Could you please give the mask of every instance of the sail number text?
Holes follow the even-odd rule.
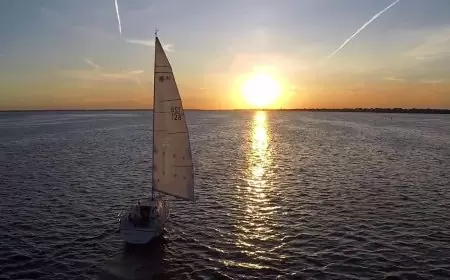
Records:
[[[171,109],[172,116],[172,120],[181,120],[181,108],[178,106],[172,106]]]

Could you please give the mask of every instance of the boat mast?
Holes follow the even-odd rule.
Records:
[[[154,158],[155,154],[154,152],[155,146],[155,100],[156,102],[155,94],[156,94],[155,90],[156,86],[155,87],[156,79],[155,73],[156,65],[156,45],[157,35],[158,29],[155,29],[155,40],[154,59],[154,74],[153,101],[153,106],[152,115],[153,113],[152,119],[153,123],[152,132],[152,146],[153,146],[152,150],[153,154],[152,155],[152,180],[151,197],[153,201],[154,199],[154,184],[155,180],[154,179],[154,166],[155,162]]]

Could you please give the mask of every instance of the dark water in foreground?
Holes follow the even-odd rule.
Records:
[[[125,247],[117,234],[116,216],[119,210],[150,190],[151,140],[151,112],[50,112],[44,113],[0,113],[0,279],[152,279],[200,279],[381,279],[392,276],[414,279],[450,279],[450,115],[391,115],[363,113],[229,112],[187,112],[196,167],[196,202],[172,201],[171,223],[167,226],[164,239],[143,250]]]

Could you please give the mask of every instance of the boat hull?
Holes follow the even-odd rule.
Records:
[[[150,243],[153,239],[162,235],[162,231],[160,231],[149,229],[123,229],[119,231],[122,238],[126,243],[133,244],[137,244],[137,245]]]
[[[125,211],[119,215],[119,231],[120,235],[125,242],[131,244],[145,244],[149,243],[154,239],[162,235],[164,231],[164,228],[169,216],[169,209],[167,203],[164,201],[156,201],[144,200],[139,206],[135,206],[130,209],[130,211]],[[139,207],[144,206],[142,205],[152,207],[154,211],[154,215],[149,216],[149,222],[145,225],[141,225],[137,224],[130,219],[131,214]]]

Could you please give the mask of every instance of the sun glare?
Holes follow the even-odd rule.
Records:
[[[270,76],[266,74],[258,73],[249,78],[244,84],[242,90],[245,99],[249,106],[261,108],[269,106],[274,104],[280,95],[281,91],[279,83]]]

